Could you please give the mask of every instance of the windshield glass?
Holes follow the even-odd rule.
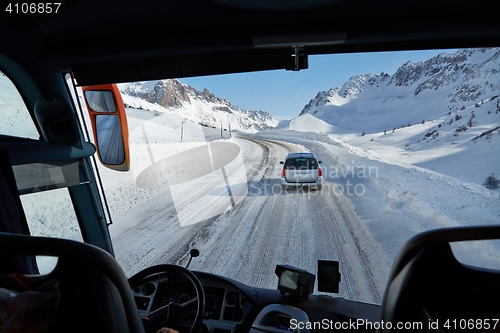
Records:
[[[13,82],[0,69],[0,133],[3,135],[16,136],[33,139],[39,139],[40,135],[37,130],[22,98]]]
[[[496,224],[500,213],[499,199],[500,169],[500,48],[329,56],[310,59],[310,69],[300,73],[284,72],[274,77],[273,72],[119,84],[127,111],[131,157],[131,171],[123,173],[100,168],[113,218],[110,230],[117,259],[128,277],[153,264],[170,263],[186,265],[191,248],[200,249],[200,256],[192,260],[189,268],[223,275],[252,286],[276,289],[278,281],[275,271],[276,264],[291,265],[316,274],[318,260],[339,260],[342,277],[339,296],[354,300],[380,303],[393,260],[401,246],[411,237],[425,230],[454,226]],[[309,164],[314,168],[321,167],[323,188],[283,188],[281,162],[293,152],[312,152],[321,165]],[[498,268],[499,244],[457,249],[465,263]]]

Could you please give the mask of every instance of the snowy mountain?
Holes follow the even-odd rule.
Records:
[[[225,129],[238,130],[249,132],[255,132],[275,127],[279,122],[278,118],[264,111],[249,111],[241,109],[237,106],[233,105],[227,100],[216,96],[205,89],[201,92],[190,86],[182,83],[175,79],[166,79],[167,80],[137,82],[126,84],[120,84],[119,87],[123,95],[124,102],[127,107],[152,111],[172,113],[190,121],[209,127],[218,128],[222,125]]]
[[[302,132],[301,137],[317,137],[317,132],[323,132],[320,140],[333,141],[351,151],[370,159],[411,169],[416,168],[452,177],[455,181],[482,185],[488,175],[500,175],[500,95],[500,48],[458,50],[452,54],[443,53],[424,62],[406,62],[392,75],[384,73],[355,75],[342,86],[321,92],[304,107],[300,115],[294,119],[280,122],[275,132],[298,131]]]
[[[441,118],[445,115],[450,116],[446,119],[442,119],[443,124],[453,122],[452,118],[464,118],[464,124],[455,123],[455,127],[466,126],[465,120],[472,117],[470,107],[487,108],[490,113],[496,114],[498,107],[496,98],[500,95],[500,48],[463,49],[451,54],[443,53],[424,62],[415,63],[410,61],[402,65],[393,76],[382,72],[378,75],[370,74],[360,74],[354,76],[340,88],[335,88],[321,92],[304,107],[300,115],[309,114],[345,131],[363,132],[361,131],[374,132],[386,131]]]

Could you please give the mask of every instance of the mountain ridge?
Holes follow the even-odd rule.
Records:
[[[255,132],[275,127],[279,122],[279,118],[267,112],[259,110],[245,110],[233,104],[226,99],[218,97],[207,89],[200,91],[176,79],[166,79],[154,81],[144,81],[118,85],[124,97],[124,102],[127,107],[135,108],[158,112],[175,113],[187,120],[206,126],[217,128],[222,125],[225,129],[240,130],[246,132]]]
[[[363,114],[369,121],[373,113],[381,115],[392,113],[397,106],[404,110],[410,105],[415,112],[406,112],[406,117],[401,110],[399,115],[393,119],[388,119],[384,126],[388,129],[405,125],[438,118],[450,110],[457,110],[489,100],[500,94],[500,48],[477,48],[475,49],[461,49],[453,53],[442,53],[423,62],[405,62],[392,76],[386,73],[376,74],[360,74],[352,76],[343,86],[321,91],[302,109],[299,116],[308,113],[332,125],[347,129],[359,130],[361,126],[355,126],[346,118],[353,118],[363,123]],[[434,107],[428,102],[434,99]],[[375,128],[377,132],[385,128]]]

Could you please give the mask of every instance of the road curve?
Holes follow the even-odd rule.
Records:
[[[363,221],[356,215],[348,199],[336,191],[333,183],[327,182],[322,191],[298,189],[282,190],[279,181],[281,167],[279,163],[289,152],[307,149],[290,143],[260,139],[246,136],[233,140],[240,146],[241,156],[212,174],[181,184],[173,186],[141,206],[137,206],[119,218],[115,218],[115,225],[110,227],[117,258],[128,276],[151,264],[168,263],[185,264],[190,247],[197,247],[202,255],[192,261],[190,268],[222,275],[256,287],[277,288],[277,279],[274,272],[276,264],[290,264],[316,274],[318,259],[339,261],[342,277],[340,296],[348,299],[379,303],[385,286],[377,254],[382,252]],[[181,217],[188,207],[198,207],[196,215],[188,216],[188,220],[196,219],[202,213],[207,215],[197,223],[182,225]],[[220,211],[214,208],[217,204],[225,207]]]

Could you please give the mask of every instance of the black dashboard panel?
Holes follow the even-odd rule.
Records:
[[[230,332],[235,330],[236,325],[241,323],[251,310],[256,291],[244,285],[239,286],[238,283],[210,274],[199,272],[194,272],[202,284],[205,294],[205,301],[204,324],[206,330],[210,332],[217,331],[225,331]],[[132,291],[140,316],[146,316],[153,311],[172,302],[184,304],[181,311],[182,318],[189,321],[196,317],[196,291],[194,287],[186,277],[176,272],[161,272],[148,277],[141,281]]]
[[[293,319],[304,321],[319,322],[326,318],[337,322],[344,322],[352,318],[362,318],[377,321],[380,306],[372,304],[365,304],[340,298],[321,295],[310,295],[308,301],[298,303],[280,294],[279,290],[273,290],[250,287],[237,281],[213,274],[203,272],[193,271],[202,284],[205,294],[205,309],[202,329],[202,333],[219,333],[264,332],[273,333],[293,330],[284,322],[289,322]],[[172,302],[184,304],[181,310],[182,318],[188,321],[194,319],[196,312],[196,291],[187,278],[178,272],[161,272],[142,279],[134,288],[132,292],[141,316],[146,316],[153,311]]]

